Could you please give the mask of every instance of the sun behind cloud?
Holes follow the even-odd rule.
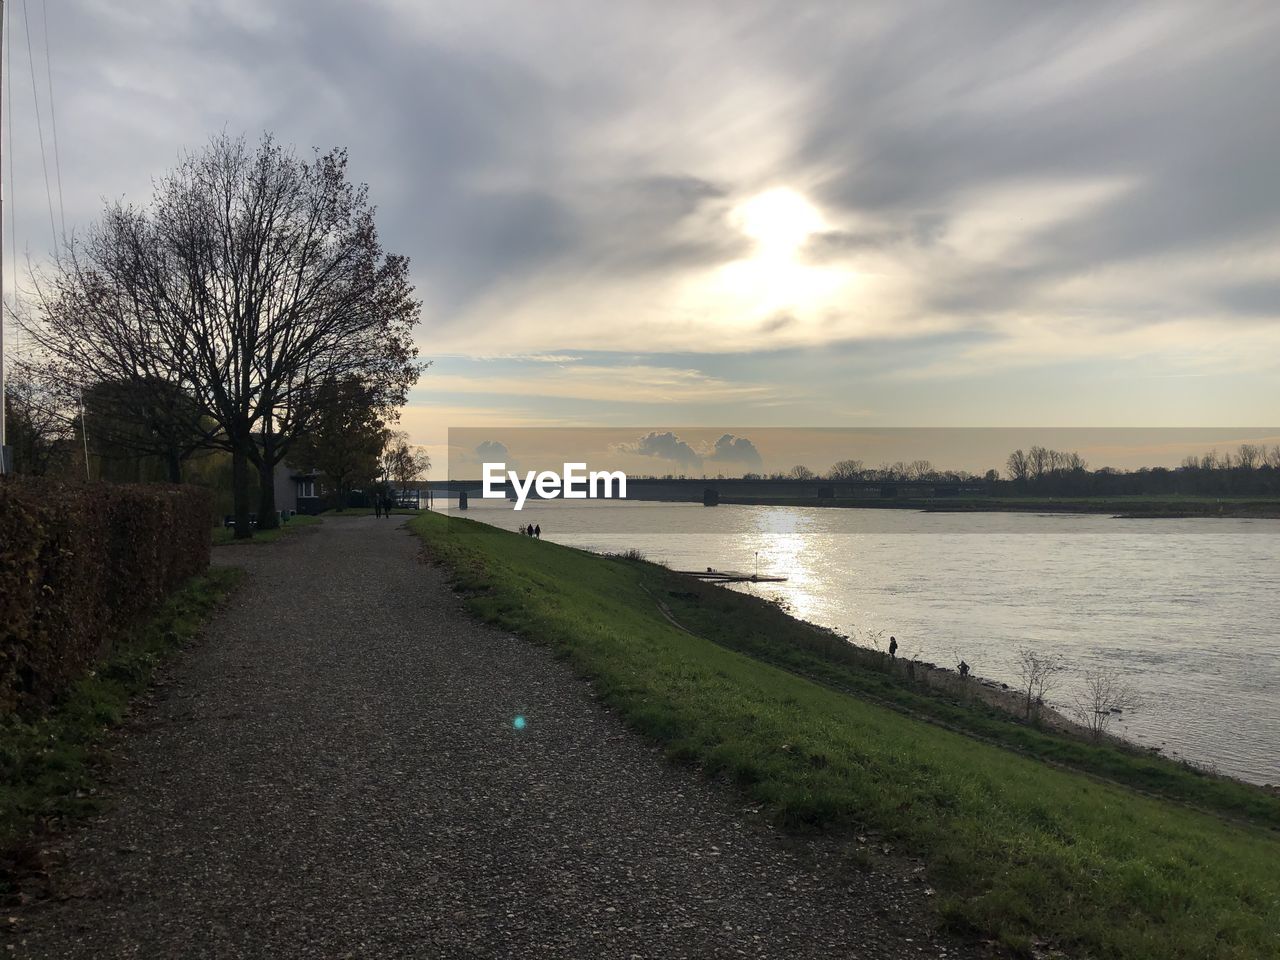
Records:
[[[716,270],[704,295],[708,298],[708,314],[719,316],[726,324],[737,326],[746,323],[767,324],[772,330],[801,324],[832,308],[855,276],[852,269],[807,263],[801,254],[811,236],[832,229],[821,210],[794,188],[775,187],[749,197],[731,209],[728,221],[755,243],[750,256],[723,265]]]
[[[731,222],[757,244],[757,257],[782,258],[792,259],[810,235],[829,228],[821,212],[803,195],[788,187],[776,187],[755,195],[733,208],[730,215]]]

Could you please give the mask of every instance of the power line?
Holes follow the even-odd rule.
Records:
[[[10,231],[9,255],[13,257],[15,268],[13,272],[12,295],[14,311],[18,308],[20,296],[20,287],[18,283],[16,252],[18,248],[16,238],[16,182],[13,120],[14,114],[11,57],[12,40],[11,15],[12,3],[5,5],[4,13],[5,21],[4,29],[5,43],[4,57],[5,73],[3,80],[5,86],[9,150],[8,154],[9,172],[8,215]]]
[[[3,279],[4,273],[3,252],[0,250],[0,476],[9,474],[6,424],[7,402],[7,389],[4,350],[4,316]],[[3,32],[6,52],[8,48],[10,31],[6,29],[9,17],[9,7],[0,0],[0,32]],[[3,193],[2,170],[0,168],[0,247],[3,239]],[[0,68],[0,83],[8,80]],[[7,52],[4,58],[3,68],[8,66]],[[11,109],[7,118],[11,124]]]
[[[55,168],[57,180],[58,204],[59,216],[62,229],[62,237],[65,243],[66,234],[65,213],[60,167],[60,156],[57,131],[54,90],[53,90],[47,14],[47,0],[41,0],[44,42],[45,46],[46,74],[52,135],[55,158]]]
[[[44,177],[50,224],[55,256],[58,256],[58,238],[53,206],[51,186],[47,166],[47,157],[43,133],[42,117],[40,108],[31,39],[28,7],[27,0],[23,0],[24,25],[38,137],[42,161],[42,170]]]

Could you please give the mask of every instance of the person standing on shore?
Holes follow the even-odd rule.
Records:
[[[896,658],[896,652],[898,648],[898,644],[895,637],[891,635],[889,645],[889,653],[892,658]]]
[[[540,524],[538,524],[533,527],[533,533],[534,537],[540,539],[541,533]]]

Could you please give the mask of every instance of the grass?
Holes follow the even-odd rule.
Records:
[[[330,509],[323,511],[322,517],[339,517],[373,516],[375,512],[373,507],[347,507],[342,510]],[[391,510],[393,515],[417,516],[421,511],[411,508],[396,507]]]
[[[241,546],[276,542],[286,535],[299,529],[324,522],[319,516],[297,514],[275,529],[255,531],[252,538],[240,540],[234,539],[234,532],[232,528],[218,527],[213,529],[213,546]]]
[[[0,894],[8,894],[24,860],[31,855],[31,840],[68,819],[88,815],[101,807],[96,788],[96,770],[108,732],[123,721],[132,699],[147,687],[155,668],[167,655],[190,640],[243,574],[239,569],[214,568],[190,581],[161,606],[154,617],[119,640],[110,656],[72,688],[66,697],[42,717],[28,720],[11,715],[0,721]]]
[[[1079,956],[1114,958],[1245,958],[1277,956],[1280,942],[1280,838],[1265,826],[1234,823],[1043,762],[918,719],[765,663],[791,642],[775,618],[764,618],[758,601],[724,591],[723,605],[708,607],[692,589],[673,590],[670,572],[636,560],[600,557],[461,519],[426,513],[411,522],[435,556],[451,567],[475,614],[552,647],[592,680],[597,694],[639,732],[664,745],[671,759],[692,763],[738,787],[788,828],[846,833],[872,831],[899,849],[925,858],[944,922],[956,932],[994,938],[1016,952],[1028,952],[1038,937]],[[739,651],[682,631],[657,609],[658,597],[697,634],[720,622],[716,640],[737,633],[753,639]]]
[[[879,652],[851,645],[834,632],[794,619],[768,601],[677,576],[667,571],[658,573],[657,585],[664,603],[680,623],[699,636],[829,686],[1052,763],[1068,767],[1231,818],[1280,829],[1280,798],[1256,787],[1117,742],[1095,743],[1049,731],[982,702],[971,693],[973,681],[963,682],[956,676],[950,691],[914,683],[907,677],[908,660],[892,660]]]

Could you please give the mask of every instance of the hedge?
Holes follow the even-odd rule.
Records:
[[[116,633],[137,621],[180,584],[209,566],[212,505],[208,491],[196,487],[73,483],[10,477],[0,479],[0,714],[37,708],[55,699],[107,652]]]

